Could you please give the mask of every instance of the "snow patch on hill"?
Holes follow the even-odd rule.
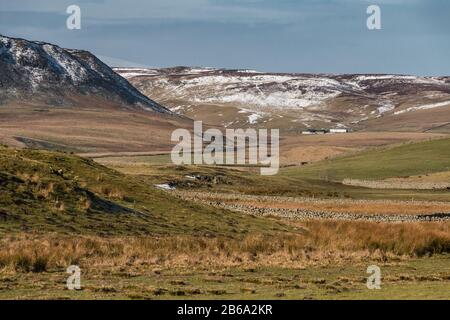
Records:
[[[149,76],[158,75],[159,73],[157,70],[151,69],[128,68],[127,68],[114,68],[114,71],[118,73],[123,77],[127,79],[129,79],[138,76]]]
[[[395,115],[403,114],[403,113],[415,111],[420,110],[424,110],[442,107],[446,106],[450,106],[450,101],[445,101],[443,102],[430,104],[413,107],[410,107],[406,109],[394,112]]]
[[[377,108],[378,114],[381,115],[383,114],[391,111],[394,110],[395,106],[392,101],[388,100],[389,101],[385,101],[381,102],[381,106]]]
[[[156,94],[155,99],[172,107],[183,106],[176,110],[189,116],[205,109],[196,110],[197,106],[230,107],[248,111],[248,124],[271,122],[279,114],[287,117],[286,123],[290,122],[312,127],[338,123],[345,125],[357,124],[368,120],[392,115],[406,101],[421,101],[430,94],[436,95],[426,99],[432,102],[446,100],[450,89],[450,81],[448,77],[421,77],[408,75],[356,74],[308,74],[256,72],[252,70],[233,70],[202,68],[176,67],[162,69],[117,71],[126,77],[136,86],[150,95]],[[211,116],[219,123],[226,125],[234,124],[233,116],[219,113]],[[140,76],[127,76],[136,73]]]

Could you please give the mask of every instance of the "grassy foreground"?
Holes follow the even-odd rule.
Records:
[[[335,184],[284,177],[266,178],[223,168],[156,166],[146,168],[148,174],[128,175],[105,167],[90,160],[63,153],[28,150],[17,150],[0,147],[0,299],[205,299],[383,299],[390,298],[413,299],[449,299],[450,277],[450,223],[388,223],[337,221],[290,221],[273,218],[258,218],[184,201],[154,187],[155,183],[175,182],[179,188],[243,193],[252,192],[264,194],[267,190],[281,194],[292,192],[307,196],[316,194],[332,198],[341,194],[330,193]],[[366,268],[373,263],[383,268],[382,289],[374,291],[366,289]],[[66,267],[77,264],[82,270],[82,291],[66,290]],[[191,180],[190,175],[201,175],[201,179]]]
[[[0,299],[205,299],[394,299],[450,299],[450,223],[408,223],[402,224],[357,222],[305,221],[291,223],[300,233],[274,236],[257,234],[248,235],[243,238],[178,236],[163,237],[141,236],[111,237],[87,236],[75,236],[56,234],[36,235],[23,233],[1,237],[0,243]],[[65,285],[68,275],[65,271],[68,266],[74,264],[80,266],[82,273],[82,291],[68,291]],[[368,290],[366,286],[366,267],[375,264],[382,269],[383,290]]]
[[[387,264],[379,264],[382,271],[382,281],[381,290],[368,290],[366,286],[366,264],[351,265],[317,268],[266,268],[248,269],[236,267],[218,268],[212,270],[198,269],[183,269],[171,268],[126,272],[119,269],[82,269],[82,291],[69,291],[64,287],[68,275],[62,269],[46,273],[36,274],[18,274],[11,276],[0,275],[0,299],[7,299],[370,299],[449,299],[450,277],[449,265],[450,260],[449,256],[430,258]]]
[[[137,237],[117,238],[82,237],[78,238],[56,236],[20,236],[3,239],[2,244],[5,249],[0,257],[0,299],[264,299],[450,299],[450,255],[441,253],[429,255],[440,246],[432,242],[426,244],[428,253],[424,252],[423,236],[428,237],[425,231],[413,236],[419,242],[414,246],[402,245],[414,243],[411,237],[403,241],[398,237],[394,240],[387,240],[390,235],[401,230],[391,230],[387,233],[385,246],[371,247],[370,241],[354,242],[358,225],[345,225],[351,239],[345,240],[346,235],[333,232],[331,226],[321,225],[314,226],[310,223],[309,228],[322,231],[323,236],[285,237],[280,239],[250,236],[240,241],[218,238],[192,238],[186,237],[154,238]],[[80,265],[82,291],[68,291],[65,284],[69,275],[64,272],[69,264]],[[378,265],[382,271],[382,290],[368,290],[366,286],[368,265]],[[407,253],[421,251],[422,255],[414,257]],[[373,234],[373,243],[378,242]]]
[[[125,235],[172,235],[181,234],[204,235],[241,236],[249,232],[274,233],[288,230],[284,224],[242,215],[233,212],[217,210],[207,207],[186,203],[154,187],[152,183],[138,177],[127,176],[89,160],[68,154],[54,152],[30,150],[17,150],[0,146],[0,234],[20,231],[31,232],[54,232],[70,234]]]

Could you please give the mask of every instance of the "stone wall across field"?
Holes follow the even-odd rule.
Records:
[[[378,180],[380,181],[372,180],[345,179],[342,182],[342,184],[350,186],[355,186],[368,188],[375,189],[405,189],[428,190],[437,190],[450,189],[450,183],[440,182],[425,182],[403,181],[394,181]]]
[[[282,197],[242,195],[187,192],[179,191],[172,194],[174,194],[183,199],[215,207],[257,216],[268,216],[299,220],[312,220],[310,219],[327,220],[360,221],[379,222],[437,222],[450,221],[450,213],[412,214],[376,214],[336,212],[332,210],[327,211],[303,209],[304,208],[283,208],[261,207],[249,204],[232,203],[228,200],[241,199],[260,201],[270,199],[274,201],[281,200],[295,202],[296,199],[303,201],[320,202],[325,200]],[[360,203],[366,203],[369,205],[374,201],[364,200],[355,200]],[[350,200],[336,199],[332,199],[338,203]],[[415,202],[408,202],[412,204]]]

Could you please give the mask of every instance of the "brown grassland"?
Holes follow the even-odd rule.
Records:
[[[8,105],[0,107],[0,142],[6,144],[20,148],[25,147],[66,151],[81,153],[128,152],[164,150],[171,150],[172,144],[170,137],[171,132],[177,128],[192,128],[191,121],[182,118],[146,112],[110,109],[106,105],[102,108],[86,108],[52,107],[35,105],[29,106]]]
[[[325,298],[330,299],[364,298],[368,299],[391,298],[447,298],[450,278],[449,256],[444,254],[450,250],[450,223],[428,223],[386,224],[359,222],[307,221],[291,223],[302,232],[296,235],[263,236],[257,233],[240,238],[176,236],[166,237],[113,237],[23,234],[5,236],[1,239],[0,268],[0,298],[65,299],[175,299],[179,298],[252,299],[282,298],[301,299]],[[383,294],[367,290],[365,269],[370,264],[381,265],[383,272]],[[65,289],[65,269],[72,264],[80,265],[82,272],[82,290],[73,292]]]
[[[242,265],[250,267],[324,265],[332,263],[360,262],[369,257],[373,260],[386,261],[390,258],[402,259],[429,256],[450,251],[450,222],[410,223],[382,223],[339,221],[312,221],[286,221],[300,231],[296,234],[282,234],[274,235],[252,234],[237,238],[222,237],[168,236],[110,236],[112,237],[62,235],[54,233],[46,234],[11,234],[1,238],[0,266],[3,272],[10,271],[40,272],[72,264],[80,264],[84,267],[95,266],[114,267],[143,264],[152,266],[169,267],[208,266],[223,267]]]

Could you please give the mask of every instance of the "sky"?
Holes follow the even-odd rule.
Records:
[[[63,47],[89,50],[111,65],[118,66],[146,66],[150,67],[191,66],[249,69],[272,72],[327,73],[384,73],[450,76],[450,0],[198,0],[14,0],[0,0],[0,35],[50,42]],[[66,10],[69,5],[78,5],[81,10],[81,30],[69,30],[66,26],[67,15]],[[377,4],[381,10],[381,30],[369,30],[366,25],[368,5]]]

